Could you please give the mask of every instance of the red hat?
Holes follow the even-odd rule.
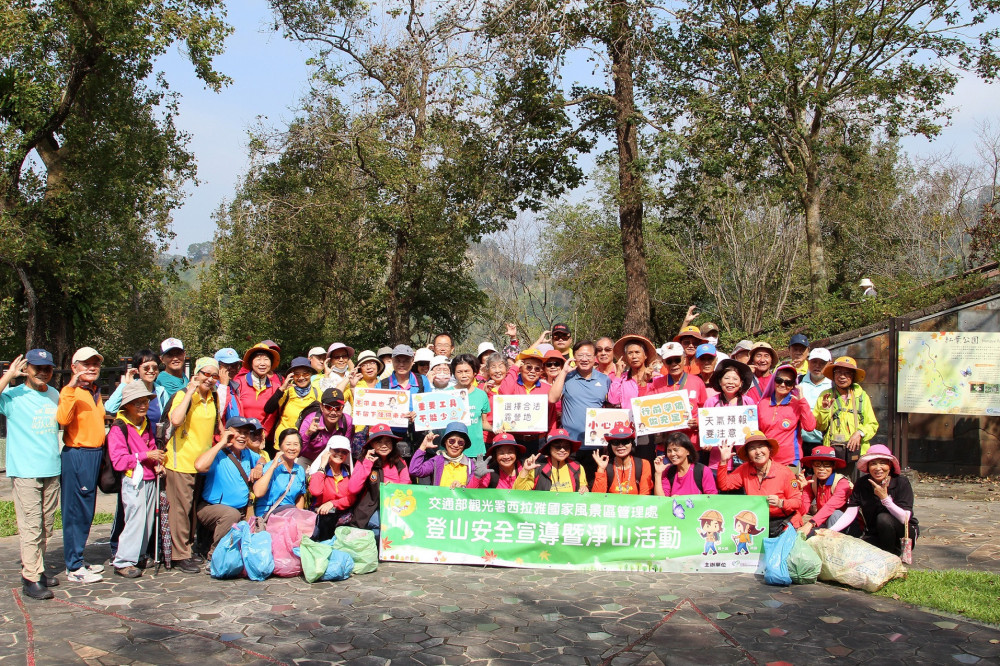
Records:
[[[556,428],[549,432],[546,442],[546,447],[557,441],[564,441],[570,443],[571,447],[571,452],[575,453],[582,445],[582,442],[572,439],[567,430],[560,428]]]
[[[389,426],[385,424],[378,424],[369,428],[368,437],[366,441],[366,445],[371,443],[375,439],[381,437],[389,437],[396,441],[402,440],[402,438],[394,434]]]
[[[838,457],[834,448],[826,446],[817,446],[812,450],[811,455],[802,458],[801,463],[805,466],[811,466],[811,463],[820,462],[832,462],[836,470],[837,469],[846,467],[846,461]]]
[[[550,360],[558,360],[564,364],[565,364],[566,359],[564,355],[555,349],[550,350],[546,351],[543,358],[543,362],[546,362]]]
[[[634,432],[632,428],[626,424],[618,423],[610,431],[604,435],[604,439],[610,443],[612,440],[621,441],[634,439]]]
[[[517,451],[517,455],[521,456],[526,453],[526,447],[516,442],[515,438],[510,434],[505,432],[496,435],[490,447],[486,453],[486,457],[495,457],[495,450],[502,446],[509,446],[514,447]]]

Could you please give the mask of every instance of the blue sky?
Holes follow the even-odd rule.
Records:
[[[217,59],[217,68],[233,79],[233,83],[218,94],[208,90],[193,74],[191,66],[176,49],[160,60],[160,66],[174,90],[182,95],[177,125],[191,136],[190,148],[197,158],[200,185],[188,187],[188,196],[183,205],[174,215],[175,252],[184,253],[189,244],[213,239],[215,228],[211,215],[222,202],[230,198],[247,166],[248,129],[260,121],[279,129],[293,118],[298,101],[309,92],[308,49],[284,39],[274,28],[274,22],[266,0],[240,0],[229,4],[229,20],[236,30],[227,41],[225,53]],[[908,138],[903,141],[903,148],[915,157],[949,153],[956,161],[975,161],[976,124],[984,120],[996,119],[997,85],[988,86],[975,79],[964,79],[959,84],[949,105],[955,108],[952,124],[933,143],[921,138]]]

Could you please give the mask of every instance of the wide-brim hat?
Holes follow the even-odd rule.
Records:
[[[354,348],[347,345],[341,342],[334,342],[328,347],[327,352],[328,356],[334,352],[342,349],[347,351],[348,355],[348,358],[352,358],[354,356],[355,352]]]
[[[518,456],[522,456],[526,454],[527,448],[516,441],[513,436],[508,433],[499,433],[494,439],[490,447],[486,452],[486,457],[492,457],[496,461],[496,449],[505,446],[510,446],[515,448]]]
[[[297,357],[293,359],[289,368],[289,374],[296,369],[302,369],[306,370],[312,374],[316,374],[316,371],[307,357]]]
[[[685,337],[692,337],[701,342],[706,342],[707,340],[698,327],[690,325],[681,329],[681,330],[673,339],[674,342],[680,342],[681,339]]]
[[[366,446],[370,444],[375,439],[382,437],[388,437],[395,441],[403,439],[399,436],[395,435],[390,427],[385,424],[377,424],[377,425],[370,427],[366,442]]]
[[[471,447],[472,443],[468,432],[468,428],[464,423],[457,421],[448,423],[444,431],[441,436],[440,441],[443,447],[444,441],[451,435],[456,434],[461,435],[464,441],[464,451]]]
[[[748,446],[751,444],[764,442],[768,444],[772,460],[779,450],[779,443],[774,439],[768,438],[763,432],[759,431],[753,431],[746,437],[745,442],[737,451],[737,455],[744,461],[749,461],[748,452]]]
[[[422,348],[417,349],[414,355],[413,354],[414,363],[431,362],[435,356],[433,351],[425,347],[420,347]]]
[[[770,344],[764,341],[759,341],[754,343],[750,351],[750,360],[752,361],[754,356],[757,351],[764,350],[768,352],[771,359],[770,368],[774,368],[778,362],[779,358],[777,353]]]
[[[552,443],[564,441],[571,445],[571,453],[574,453],[580,449],[582,445],[582,441],[573,440],[566,429],[559,428],[553,430],[548,434],[544,448],[548,448]]]
[[[135,400],[143,398],[153,398],[157,395],[146,388],[145,384],[141,381],[131,381],[123,386],[121,397],[121,405],[123,406]]]
[[[614,426],[609,432],[604,435],[604,440],[610,443],[619,442],[634,441],[635,435],[634,430],[628,425],[620,423]]]
[[[827,364],[823,371],[823,375],[829,379],[833,379],[833,370],[838,367],[847,369],[855,372],[854,382],[862,382],[866,375],[865,371],[858,367],[854,358],[847,356],[841,356],[831,363]]]
[[[890,461],[892,466],[892,472],[898,476],[901,472],[901,466],[898,460],[889,448],[884,445],[874,445],[869,448],[865,454],[860,457],[856,464],[858,471],[864,474],[868,473],[869,462],[879,459],[886,459]]]
[[[621,337],[614,345],[613,350],[614,357],[619,358],[624,358],[624,349],[629,344],[638,344],[642,346],[646,354],[647,360],[651,360],[656,354],[656,349],[654,344],[648,339],[642,336],[633,334],[629,334]]]
[[[492,353],[497,352],[496,348],[492,343],[488,341],[484,341],[479,344],[477,350],[477,358],[488,352]]]
[[[364,350],[359,355],[355,366],[358,368],[364,363],[370,361],[374,361],[378,366],[377,374],[380,374],[384,371],[385,365],[373,351],[369,350]]]
[[[557,360],[564,364],[565,364],[566,360],[565,356],[557,350],[553,349],[546,352],[543,357],[543,363],[552,360]]]
[[[243,357],[242,364],[245,369],[251,370],[251,359],[259,353],[264,353],[270,356],[272,363],[272,369],[277,367],[280,361],[280,356],[279,352],[263,343],[258,343],[247,350]]]
[[[826,446],[817,446],[812,451],[811,455],[801,458],[802,465],[809,466],[816,462],[829,462],[833,464],[836,469],[842,468],[846,467],[846,461],[838,457],[834,448]]]
[[[738,372],[742,385],[737,395],[743,395],[753,386],[753,371],[748,365],[731,358],[727,358],[717,363],[709,380],[709,387],[722,394],[722,389],[720,384],[722,376],[730,369],[734,369]]]

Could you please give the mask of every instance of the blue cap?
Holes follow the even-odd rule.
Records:
[[[250,425],[254,427],[256,431],[262,431],[263,427],[261,423],[258,419],[250,417],[245,419]]]
[[[399,344],[394,347],[392,351],[392,356],[394,357],[401,356],[414,357],[415,353],[412,347],[408,345],[403,344]]]
[[[299,368],[302,368],[307,370],[314,374],[316,372],[311,363],[309,359],[305,357],[297,357],[292,360],[289,370],[289,372]]]
[[[51,353],[43,349],[32,349],[25,354],[25,359],[28,364],[38,366],[54,366]]]
[[[717,350],[715,345],[708,343],[703,343],[697,347],[695,357],[699,358],[703,356],[717,356]]]
[[[441,437],[440,441],[443,442],[452,434],[458,434],[462,436],[465,441],[464,450],[471,447],[471,440],[468,433],[468,428],[464,423],[457,421],[448,423]]]
[[[796,345],[801,345],[807,347],[809,346],[809,341],[807,337],[803,334],[799,333],[792,336],[789,343],[789,346]]]
[[[237,428],[248,427],[256,429],[254,421],[256,419],[249,419],[242,416],[236,416],[229,418],[226,422],[226,428]]]
[[[241,363],[242,359],[233,348],[221,348],[214,355],[214,359],[219,363]]]

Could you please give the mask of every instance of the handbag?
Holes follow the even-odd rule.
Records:
[[[912,563],[912,553],[913,541],[909,535],[909,516],[907,516],[907,520],[904,526],[904,536],[900,541],[901,551],[900,558],[903,563],[908,565]]]

